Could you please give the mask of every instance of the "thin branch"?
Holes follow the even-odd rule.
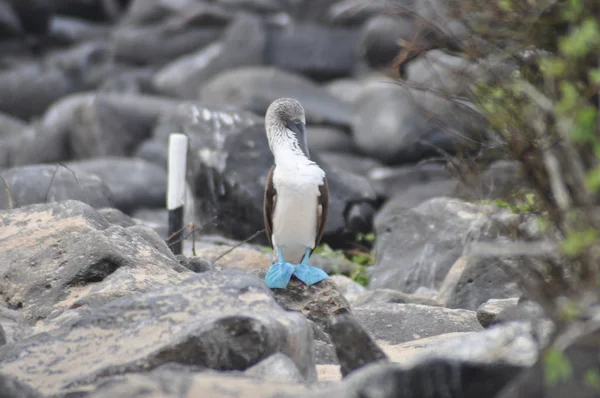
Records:
[[[222,258],[224,257],[242,245],[247,243],[253,239],[260,234],[265,232],[265,228],[261,230],[257,231],[249,237],[237,244],[232,247],[231,248],[220,255],[213,261],[213,265],[214,264]]]

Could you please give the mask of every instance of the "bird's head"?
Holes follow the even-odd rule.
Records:
[[[283,148],[298,152],[310,159],[305,128],[306,122],[304,110],[300,102],[292,98],[281,98],[272,102],[268,108],[265,117],[265,123],[267,136],[271,150],[274,153]]]

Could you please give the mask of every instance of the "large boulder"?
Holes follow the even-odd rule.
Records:
[[[357,320],[373,335],[375,339],[391,345],[447,333],[464,332],[469,332],[483,330],[476,317],[476,312],[464,310],[455,310],[434,306],[411,304],[390,304],[370,304],[354,307],[352,311]]]
[[[375,220],[377,258],[370,284],[371,288],[389,288],[411,293],[421,286],[438,289],[456,260],[463,255],[467,246],[474,241],[484,241],[507,240],[519,232],[524,219],[518,214],[489,205],[476,204],[443,197],[428,200],[413,208],[407,208],[403,203],[396,201],[388,202],[378,214]],[[480,303],[476,306],[471,310],[475,310]]]
[[[266,49],[266,64],[286,70],[293,71],[318,80],[323,80],[351,75],[358,60],[358,55],[356,50],[358,39],[358,33],[356,29],[336,27],[330,27],[314,23],[292,23],[282,26],[272,26],[268,31],[268,37]]]
[[[187,275],[192,275],[174,256],[163,241],[151,230],[140,231],[134,226],[127,228],[112,224],[100,213],[82,202],[69,200],[44,204],[33,205],[0,212],[0,249],[4,260],[0,265],[0,296],[8,308],[19,309],[30,323],[57,315],[68,309],[107,301],[114,298],[179,282]]]
[[[144,208],[164,208],[166,204],[167,174],[165,168],[141,159],[109,156],[67,163],[68,168],[76,172],[91,173],[100,177],[103,182],[107,185],[111,193],[111,197],[114,207],[126,213],[130,214],[137,209]]]
[[[259,115],[264,115],[268,107],[274,100],[284,97],[292,97],[300,101],[305,111],[307,122],[311,124],[324,124],[340,126],[346,128],[350,127],[352,114],[349,105],[329,94],[326,90],[307,78],[295,73],[281,70],[271,66],[259,67],[249,67],[233,68],[220,72],[200,88],[199,96],[203,103],[218,106],[235,106],[255,113]]]
[[[109,45],[102,41],[95,41],[81,44],[49,55],[37,62],[26,63],[0,72],[0,92],[5,93],[0,99],[0,111],[27,120],[40,115],[54,102],[60,98],[73,93],[84,91],[93,87],[103,75],[114,70],[110,55]]]
[[[69,200],[77,200],[96,208],[112,206],[112,192],[99,176],[93,173],[81,171],[76,172],[67,166],[58,164],[54,165],[41,164],[15,167],[0,172],[0,209],[16,208],[33,204]]]
[[[223,70],[246,65],[263,65],[266,41],[266,33],[261,19],[253,15],[241,13],[227,28],[223,35],[223,39],[207,46],[193,53],[186,54],[166,65],[157,72],[153,80],[153,84],[158,92],[177,97],[189,99],[195,99],[200,88],[204,86],[206,81]]]
[[[92,308],[75,310],[47,325],[45,331],[0,349],[0,363],[5,374],[15,376],[46,394],[57,394],[72,388],[91,384],[103,376],[145,371],[167,363],[172,363],[224,371],[243,371],[275,353],[283,353],[293,360],[306,381],[314,381],[316,377],[311,329],[303,315],[283,311],[273,299],[267,286],[259,279],[240,272],[209,272],[195,275],[178,284],[141,294],[129,295]],[[47,374],[49,363],[53,370],[51,377]]]

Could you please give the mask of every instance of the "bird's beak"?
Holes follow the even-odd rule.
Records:
[[[310,159],[309,149],[308,148],[307,137],[305,129],[305,124],[301,122],[296,123],[290,120],[288,120],[285,127],[295,133],[300,147],[306,157]]]

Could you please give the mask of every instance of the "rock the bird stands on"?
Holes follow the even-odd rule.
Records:
[[[184,134],[178,133],[172,133],[169,137],[168,172],[167,193],[168,225],[168,244],[174,254],[177,255],[182,253],[183,241],[183,222],[185,195],[186,158],[188,146],[188,138]]]
[[[296,99],[282,98],[271,103],[265,115],[265,126],[270,149],[274,157],[274,163],[269,172],[265,189],[264,204],[264,218],[267,237],[274,249],[275,261],[271,266],[264,280],[270,288],[285,288],[293,275],[309,286],[329,277],[325,271],[307,264],[311,253],[322,237],[328,209],[328,187],[325,173],[310,157],[305,129],[306,121],[303,107]]]

